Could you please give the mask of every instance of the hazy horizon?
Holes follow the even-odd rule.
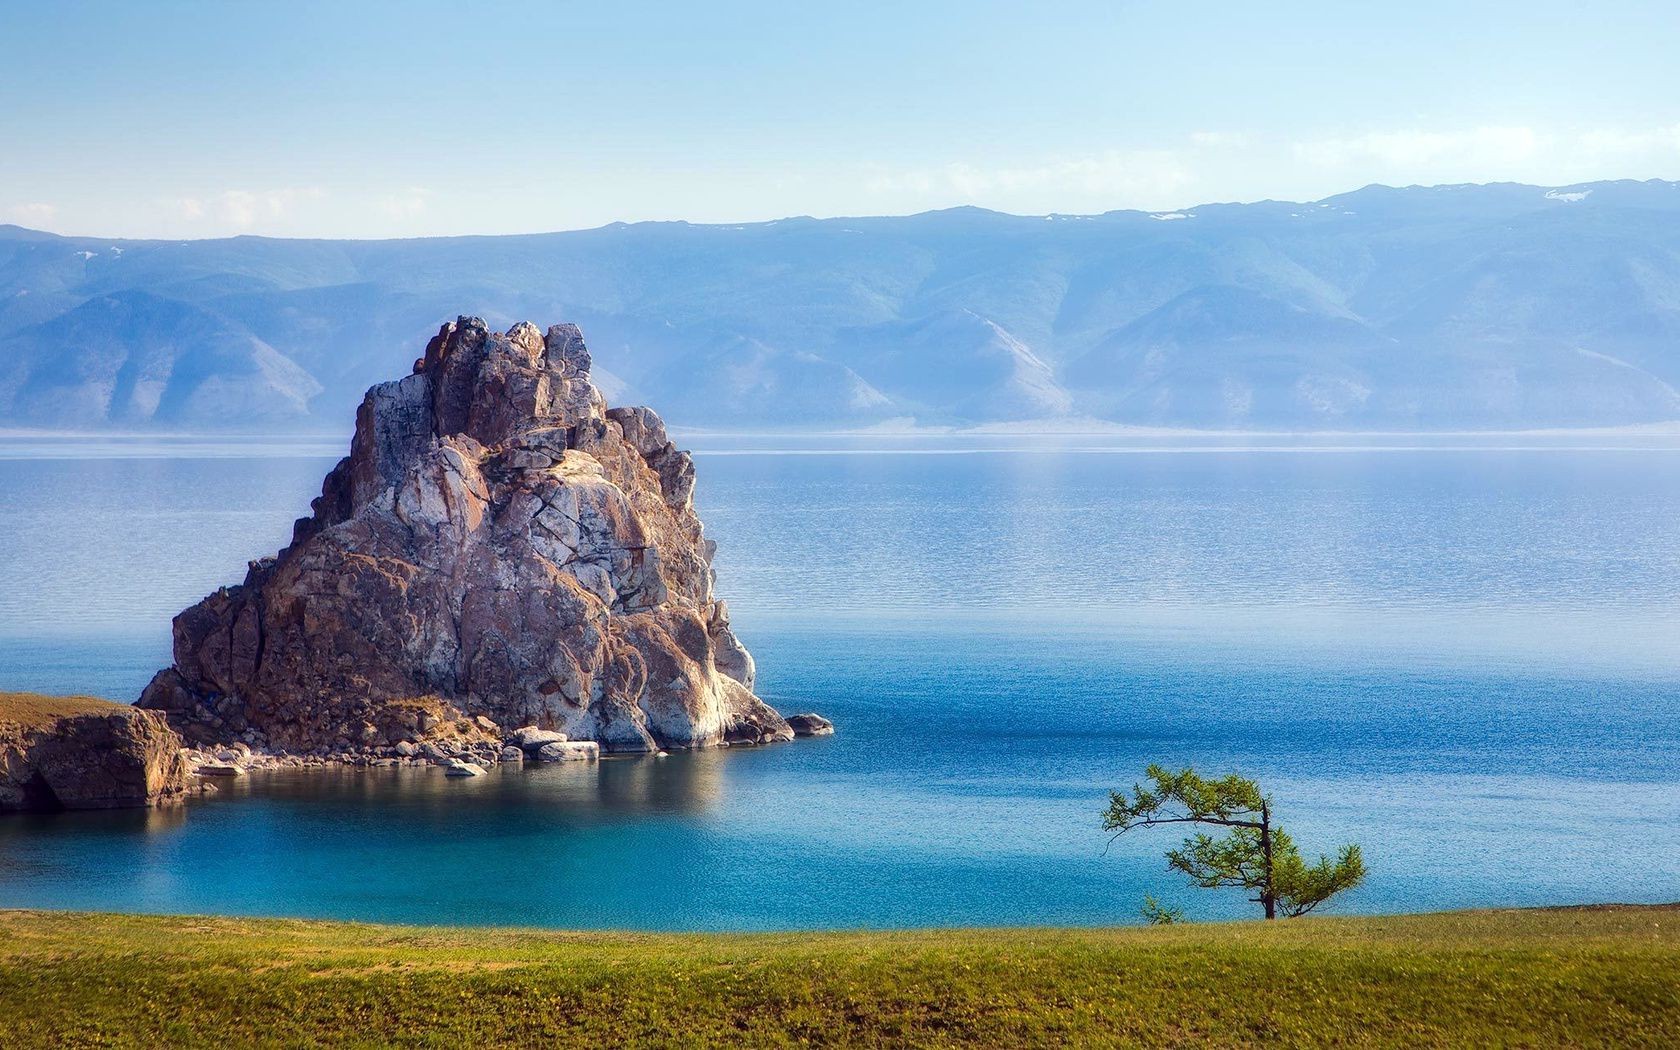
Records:
[[[280,8],[179,3],[8,6],[0,21],[10,46],[0,77],[0,133],[11,148],[0,166],[0,223],[146,239],[254,234],[355,239],[584,229],[615,221],[753,222],[794,215],[899,215],[968,204],[1020,215],[1167,209],[1194,201],[1317,200],[1343,187],[1513,181],[1565,185],[1616,177],[1680,177],[1680,114],[1672,90],[1671,56],[1680,49],[1680,21],[1658,0],[1615,0],[1582,17],[1574,5],[1493,0],[1473,5],[1426,0],[1397,12],[1306,0],[1280,8],[1229,3],[1083,2],[1060,5],[1054,18],[1001,3],[866,4],[797,12],[754,0],[612,9],[506,2],[476,4],[470,18],[444,4],[295,4]]]
[[[1049,211],[1043,212],[1018,212],[972,204],[955,204],[909,212],[840,214],[788,214],[760,219],[718,219],[701,221],[682,218],[640,219],[613,219],[590,226],[509,231],[360,237],[348,236],[269,234],[247,232],[197,236],[142,237],[106,234],[100,231],[71,232],[14,222],[0,222],[0,228],[10,227],[66,239],[105,239],[117,241],[210,241],[243,238],[285,241],[339,241],[362,242],[440,240],[540,236],[587,232],[625,226],[681,225],[721,228],[766,226],[802,220],[825,222],[853,219],[907,219],[947,212],[979,211],[1012,218],[1033,219],[1058,218],[1094,218],[1111,215],[1134,214],[1167,217],[1202,209],[1256,205],[1316,205],[1368,190],[1439,190],[1511,187],[1566,192],[1597,184],[1680,185],[1680,178],[1613,177],[1573,182],[1526,182],[1510,180],[1399,184],[1374,182],[1339,190],[1315,199],[1266,198],[1206,200],[1156,208],[1120,207],[1098,212]]]

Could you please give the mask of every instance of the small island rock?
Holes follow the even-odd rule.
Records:
[[[243,583],[220,589],[174,619],[174,665],[158,673],[140,699],[197,746],[242,739],[274,753],[397,755],[400,744],[450,743],[495,761],[504,742],[496,726],[530,726],[613,751],[642,752],[792,739],[787,722],[753,693],[755,667],[714,590],[713,550],[693,506],[694,460],[670,441],[660,418],[648,408],[609,408],[588,375],[592,359],[576,326],[518,324],[499,334],[475,317],[444,325],[407,377],[370,388],[358,412],[350,452],[327,476],[311,515],[296,522],[288,548],[251,564]]]

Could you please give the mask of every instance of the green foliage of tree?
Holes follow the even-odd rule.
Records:
[[[1155,925],[1168,925],[1182,922],[1184,918],[1183,909],[1164,905],[1151,895],[1145,894],[1140,911],[1148,923]]]
[[[1343,845],[1334,860],[1323,855],[1309,866],[1289,835],[1271,821],[1271,802],[1255,782],[1232,774],[1218,779],[1206,779],[1188,767],[1175,772],[1153,763],[1146,770],[1150,785],[1136,784],[1130,796],[1113,791],[1102,824],[1117,837],[1135,828],[1178,823],[1209,825],[1227,829],[1217,836],[1197,831],[1166,854],[1170,866],[1203,888],[1234,887],[1256,894],[1249,899],[1262,905],[1267,919],[1305,915],[1335,895],[1360,884],[1367,874],[1358,845]],[[1145,906],[1146,917],[1155,920],[1148,900]]]

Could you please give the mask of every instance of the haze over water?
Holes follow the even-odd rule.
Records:
[[[1260,777],[1307,853],[1358,840],[1373,874],[1340,908],[1370,912],[1496,905],[1680,899],[1680,453],[1664,444],[1572,450],[1520,440],[1436,440],[1431,447],[1320,450],[1122,445],[1076,438],[1025,449],[1020,439],[771,442],[713,438],[697,441],[701,514],[718,546],[719,589],[760,666],[761,693],[783,711],[818,710],[837,722],[836,737],[776,747],[510,771],[463,783],[430,771],[258,776],[178,811],[9,818],[0,822],[0,905],[600,927],[741,928],[1127,922],[1146,892],[1207,918],[1247,913],[1237,895],[1192,890],[1163,869],[1171,830],[1128,836],[1106,853],[1097,822],[1109,788],[1129,785],[1151,760]],[[0,688],[93,693],[130,701],[168,656],[168,618],[283,543],[339,449],[221,446],[57,448],[0,441]]]

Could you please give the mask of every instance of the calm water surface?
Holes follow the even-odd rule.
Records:
[[[1128,785],[1151,760],[1259,776],[1307,850],[1360,841],[1373,875],[1342,907],[1363,912],[1601,900],[1680,900],[1680,450],[1438,447],[1338,450],[950,446],[887,450],[818,439],[793,448],[719,438],[699,442],[701,512],[719,545],[719,582],[774,705],[829,713],[839,735],[780,747],[504,771],[466,782],[419,771],[257,776],[180,810],[0,819],[0,905],[597,927],[722,928],[1128,922],[1147,892],[1209,919],[1245,912],[1237,896],[1190,890],[1163,870],[1170,832],[1129,836],[1106,854],[1097,821],[1109,787]],[[283,543],[337,449],[94,443],[80,447],[0,441],[0,687],[133,697],[168,656],[168,617]]]

